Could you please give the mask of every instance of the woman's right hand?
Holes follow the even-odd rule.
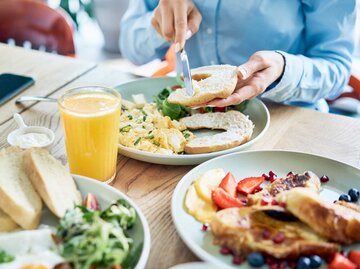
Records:
[[[191,0],[160,0],[158,5],[154,11],[154,15],[152,19],[152,24],[158,33],[166,39],[167,41],[176,43],[175,48],[177,51],[184,46],[188,29],[193,34],[197,32],[201,23],[202,17],[198,10],[194,4]]]

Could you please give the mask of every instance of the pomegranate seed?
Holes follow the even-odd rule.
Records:
[[[203,232],[207,231],[208,227],[208,224],[203,224],[202,229],[202,231],[205,231]]]
[[[265,180],[268,181],[270,180],[270,177],[264,173],[263,172],[262,177],[264,177]]]
[[[286,262],[285,261],[281,261],[278,265],[278,268],[281,269],[286,269]]]
[[[269,202],[263,199],[262,198],[260,205],[263,206],[268,205]]]
[[[288,261],[288,266],[293,269],[296,269],[297,263],[296,261]]]
[[[294,175],[292,171],[291,171],[287,173],[288,178],[289,176],[293,176]]]
[[[279,205],[279,202],[278,201],[273,199],[271,202],[271,205]]]
[[[246,200],[248,199],[242,199],[240,200],[244,206],[246,206],[248,201]]]
[[[271,235],[269,230],[265,229],[262,231],[262,237],[265,239],[269,239]]]
[[[256,193],[263,190],[263,188],[259,186],[255,188],[253,192],[254,193]]]
[[[276,262],[274,258],[269,256],[268,255],[265,259],[265,263],[269,265],[269,266],[273,264],[276,264]]]
[[[283,208],[286,208],[286,203],[284,202],[278,202],[279,206]]]
[[[321,183],[325,183],[329,181],[330,180],[328,176],[324,175],[320,178]]]
[[[285,240],[285,236],[284,233],[280,232],[276,234],[272,239],[272,240],[275,244],[279,244],[283,242]]]
[[[245,260],[240,256],[233,256],[233,261],[232,259],[233,264],[238,265],[239,265]]]
[[[232,251],[228,248],[224,246],[220,249],[220,253],[223,255],[228,255],[232,253]]]
[[[269,264],[269,269],[278,269],[278,265],[275,263],[271,264]]]
[[[272,171],[269,171],[269,176],[275,178],[278,176]]]

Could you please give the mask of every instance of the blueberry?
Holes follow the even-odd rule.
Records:
[[[339,198],[340,201],[351,202],[351,197],[347,194],[341,194]]]
[[[298,261],[296,268],[297,269],[308,269],[312,268],[310,266],[311,262],[310,258],[306,257],[301,257]]]
[[[258,252],[254,252],[250,254],[249,254],[247,258],[249,264],[254,267],[261,267],[265,262],[264,258],[262,254]]]
[[[309,257],[310,259],[310,268],[319,268],[322,264],[322,258],[316,255],[311,256]]]
[[[360,194],[359,190],[355,188],[351,188],[348,192],[348,194],[351,198],[352,203],[353,202],[357,202],[359,200]]]

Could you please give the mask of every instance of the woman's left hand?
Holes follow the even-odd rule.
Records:
[[[265,91],[265,89],[281,76],[283,72],[285,63],[282,55],[273,51],[259,51],[254,53],[247,62],[239,66],[237,70],[238,76],[238,82],[235,91],[228,97],[224,99],[214,99],[203,106],[211,106],[222,107],[239,104],[243,101],[254,98]]]

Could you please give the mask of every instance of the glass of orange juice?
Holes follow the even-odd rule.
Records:
[[[64,130],[65,141],[70,170],[72,173],[89,177],[108,183],[114,179],[116,172],[117,150],[119,124],[121,109],[121,97],[119,93],[113,89],[102,87],[91,86],[78,88],[67,91],[58,101],[61,119]]]

